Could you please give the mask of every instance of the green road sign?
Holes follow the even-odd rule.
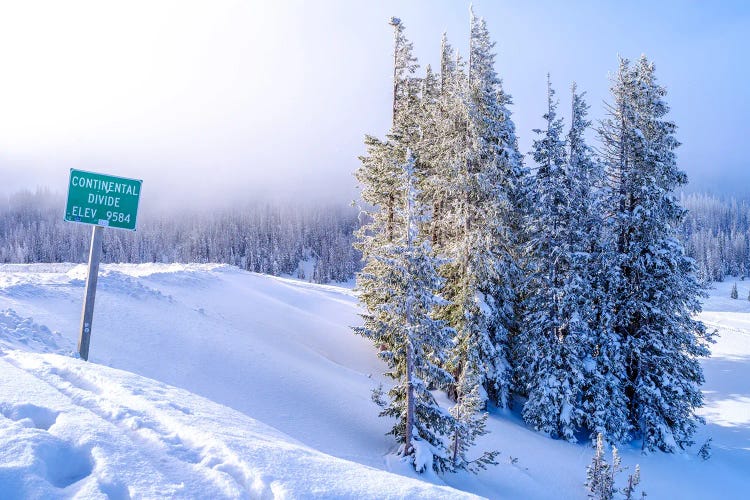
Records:
[[[136,219],[142,180],[137,180],[71,169],[65,215],[66,221],[130,230],[136,230]]]

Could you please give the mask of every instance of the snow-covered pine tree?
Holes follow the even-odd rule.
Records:
[[[461,395],[458,403],[451,408],[450,412],[454,419],[450,448],[452,465],[454,470],[466,470],[475,473],[485,469],[490,465],[497,465],[496,457],[500,453],[496,451],[484,451],[479,457],[472,459],[468,458],[468,453],[474,445],[477,437],[487,434],[486,423],[488,415],[483,409],[485,402],[481,392],[482,387],[477,380],[471,380],[467,377],[477,376],[473,372],[465,370],[457,382],[457,393]]]
[[[598,434],[596,441],[596,451],[591,463],[587,468],[587,480],[585,485],[590,492],[589,497],[598,500],[612,500],[616,492],[615,480],[616,474],[622,471],[621,462],[616,446],[612,448],[612,464],[608,463],[605,456],[603,435]]]
[[[398,204],[404,199],[403,166],[406,160],[406,152],[416,135],[413,113],[418,102],[415,98],[416,79],[414,75],[418,66],[412,52],[412,44],[407,40],[403,23],[395,17],[389,21],[394,30],[394,56],[392,126],[386,142],[367,134],[364,140],[368,153],[360,158],[361,166],[356,173],[362,200],[367,204],[367,208],[363,208],[361,216],[362,224],[357,233],[357,249],[361,251],[364,264],[361,274],[356,275],[360,301],[367,311],[363,316],[365,327],[371,330],[384,322],[378,317],[380,306],[389,300],[389,295],[381,284],[386,281],[389,271],[376,256],[381,255],[384,247],[393,243],[404,230],[404,221],[398,220],[397,211]],[[385,348],[390,343],[384,339],[381,348]],[[381,332],[381,336],[386,336],[388,332]]]
[[[454,466],[445,443],[445,437],[454,427],[454,419],[448,412],[440,408],[429,389],[431,385],[440,389],[453,381],[452,376],[441,367],[449,350],[453,332],[445,323],[432,317],[433,308],[442,301],[435,293],[443,284],[437,272],[439,261],[434,257],[428,241],[421,237],[419,229],[424,222],[424,212],[418,203],[415,173],[415,157],[409,152],[400,177],[405,186],[405,208],[397,210],[399,219],[404,221],[405,228],[391,244],[385,245],[372,258],[378,261],[384,271],[378,285],[385,289],[388,300],[378,304],[369,321],[354,331],[384,347],[378,355],[389,365],[387,375],[397,381],[390,391],[381,415],[395,418],[396,422],[390,433],[395,436],[400,446],[399,453],[411,463],[418,473],[432,468],[436,471],[452,470]],[[372,279],[365,275],[363,281]]]
[[[585,375],[584,362],[591,339],[586,313],[589,290],[580,266],[574,267],[574,252],[584,253],[575,233],[581,207],[573,204],[579,201],[574,190],[574,180],[569,176],[562,119],[557,117],[557,104],[548,74],[547,85],[547,111],[543,117],[546,123],[545,129],[535,129],[539,137],[533,143],[532,155],[538,166],[535,181],[535,203],[530,226],[530,261],[523,326],[519,335],[521,365],[516,369],[528,396],[523,408],[524,420],[538,430],[575,442],[575,433],[583,421],[581,401]]]
[[[733,299],[738,299],[738,291],[736,281],[733,285],[733,286],[730,293],[730,297]]]
[[[423,91],[423,105],[428,109],[423,127],[422,141],[419,148],[421,161],[428,166],[422,185],[424,202],[432,207],[431,227],[429,231],[434,250],[439,254],[446,254],[444,246],[457,235],[453,206],[455,194],[454,186],[457,173],[463,164],[466,148],[466,136],[465,75],[463,62],[456,54],[443,34],[441,46],[441,65],[436,99]],[[425,82],[429,81],[426,75]]]
[[[452,171],[450,219],[455,231],[442,249],[453,262],[442,271],[447,280],[444,295],[451,303],[442,312],[444,317],[457,332],[456,346],[452,371],[456,377],[480,383],[489,398],[503,407],[509,402],[510,372],[508,360],[508,331],[514,323],[514,287],[517,276],[514,229],[509,225],[517,213],[515,205],[518,187],[524,172],[517,149],[514,127],[506,106],[511,100],[503,91],[494,68],[493,45],[484,21],[471,14],[470,60],[464,91],[455,93],[462,98],[454,100],[454,110],[463,110],[463,117],[456,115],[457,133],[452,139],[452,155],[446,163]],[[462,394],[456,393],[457,404],[461,404]]]
[[[433,246],[437,246],[442,223],[443,213],[442,208],[445,204],[445,184],[444,173],[439,159],[440,144],[442,140],[440,125],[443,119],[439,106],[440,94],[440,75],[436,75],[429,64],[421,81],[421,89],[417,120],[420,126],[418,142],[415,147],[419,154],[419,162],[417,172],[417,176],[420,192],[420,203],[431,208],[431,216],[429,220],[429,227],[422,228],[423,232],[428,235]]]
[[[437,300],[433,291],[442,285],[435,268],[440,261],[434,261],[429,245],[420,241],[419,225],[429,223],[417,201],[417,157],[409,151],[412,146],[419,148],[425,115],[429,107],[418,100],[419,92],[431,94],[432,77],[422,83],[413,75],[416,65],[400,19],[393,18],[390,23],[394,28],[394,64],[393,125],[386,143],[371,137],[367,137],[368,155],[362,158],[362,166],[357,173],[362,189],[362,199],[374,208],[367,214],[369,221],[359,233],[365,265],[357,280],[361,300],[368,311],[363,315],[364,323],[356,332],[372,340],[380,349],[380,355],[389,365],[389,375],[397,381],[389,396],[382,414],[397,418],[392,432],[401,446],[400,453],[409,459],[420,473],[428,467],[440,470],[453,467],[442,437],[453,428],[451,414],[440,409],[428,389],[429,384],[439,388],[452,381],[451,375],[438,365],[444,361],[452,333],[442,322],[431,318],[431,311]]]
[[[679,144],[674,135],[676,125],[666,117],[669,109],[664,99],[667,91],[656,82],[653,65],[643,56],[633,68],[627,59],[622,59],[611,88],[614,101],[600,130],[607,170],[612,183],[610,207],[614,214],[611,230],[616,240],[617,266],[619,282],[613,296],[612,330],[620,339],[625,355],[626,385],[624,389],[627,399],[630,424],[642,442],[644,449],[670,451],[689,445],[697,424],[702,419],[694,413],[703,401],[699,386],[704,380],[698,358],[709,354],[708,346],[711,336],[693,315],[700,310],[701,288],[695,276],[695,264],[685,254],[682,246],[676,238],[676,228],[685,213],[671,191],[686,183],[686,174],[677,168],[675,150]]]
[[[601,433],[613,442],[623,441],[629,433],[627,402],[624,392],[625,382],[624,356],[619,337],[613,335],[611,329],[612,291],[616,289],[618,275],[614,260],[614,247],[605,232],[604,170],[585,141],[585,132],[592,123],[587,119],[589,107],[584,98],[584,93],[578,93],[575,82],[572,87],[571,125],[567,136],[568,178],[570,189],[568,195],[571,219],[568,229],[568,237],[570,244],[570,287],[564,296],[569,317],[577,319],[570,327],[579,332],[580,350],[584,355],[584,384],[581,405],[583,426],[591,431],[592,438]]]
[[[389,138],[385,142],[368,134],[365,138],[367,154],[361,157],[362,166],[356,173],[362,192],[362,199],[374,209],[365,215],[369,222],[364,225],[359,238],[366,243],[360,247],[367,262],[367,246],[376,245],[377,239],[371,241],[366,235],[382,236],[382,240],[388,243],[392,242],[398,229],[395,213],[399,200],[403,199],[400,173],[405,157],[406,148],[413,146],[418,134],[418,124],[414,118],[417,114],[419,82],[415,75],[418,65],[413,53],[413,47],[405,35],[405,28],[400,19],[394,17],[389,21],[394,30],[394,57],[393,80],[392,121]]]
[[[622,490],[623,495],[625,496],[625,500],[634,500],[637,486],[640,484],[640,467],[637,463],[635,467],[634,473],[628,476],[628,480],[626,486]],[[645,492],[642,492],[642,498],[645,497]]]
[[[392,126],[391,133],[400,137],[401,142],[409,145],[409,147],[415,146],[419,138],[420,130],[420,109],[419,96],[421,81],[415,74],[419,66],[416,58],[413,54],[413,44],[406,38],[405,27],[399,18],[391,17],[390,24],[394,29],[394,61],[393,72]],[[394,206],[398,206],[397,200]]]

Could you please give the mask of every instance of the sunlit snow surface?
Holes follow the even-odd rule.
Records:
[[[478,475],[416,476],[393,455],[388,425],[370,399],[371,389],[386,381],[373,347],[348,329],[361,321],[352,290],[253,274],[230,267],[213,265],[105,265],[100,272],[89,364],[73,358],[85,275],[84,265],[0,265],[0,498],[141,498],[164,497],[215,498],[458,498],[462,493],[448,486],[493,498],[585,498],[585,468],[592,456],[590,445],[554,441],[525,427],[515,413],[493,410],[482,446],[500,450],[500,465]],[[743,498],[750,489],[750,317],[749,282],[738,281],[740,300],[729,299],[732,281],[716,285],[701,317],[720,333],[711,358],[704,361],[706,406],[700,411],[708,423],[699,429],[695,446],[681,453],[641,455],[637,446],[622,446],[623,464],[631,470],[640,462],[643,488],[651,498]],[[706,462],[697,457],[697,449],[711,436],[713,457]]]

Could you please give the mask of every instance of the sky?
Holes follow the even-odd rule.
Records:
[[[390,122],[392,38],[389,16],[401,17],[421,65],[437,67],[441,34],[445,31],[456,50],[467,52],[469,2],[456,1],[192,1],[0,1],[0,192],[42,186],[65,192],[71,167],[144,180],[142,203],[171,207],[206,206],[267,197],[345,201],[356,197],[354,173],[366,133],[383,137]],[[672,119],[678,124],[678,164],[689,173],[692,190],[750,194],[750,175],[743,146],[750,137],[748,79],[750,72],[750,3],[689,1],[473,1],[475,14],[485,18],[497,46],[496,68],[513,100],[512,110],[522,152],[527,154],[545,108],[546,75],[549,71],[566,117],[571,81],[587,92],[593,119],[601,118],[618,55],[634,59],[645,53],[656,64],[658,80],[667,87]]]

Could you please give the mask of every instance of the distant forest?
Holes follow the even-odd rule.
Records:
[[[360,254],[352,247],[354,231],[359,227],[357,210],[344,204],[305,204],[292,206],[287,203],[269,202],[187,216],[167,213],[141,216],[136,232],[117,230],[106,231],[103,246],[104,262],[216,262],[234,265],[246,270],[276,275],[289,275],[317,283],[351,280],[361,267]],[[19,192],[0,199],[0,263],[64,262],[86,262],[91,231],[87,226],[63,222],[64,198],[45,190]],[[699,278],[706,281],[722,281],[726,275],[745,277],[750,271],[750,202],[704,194],[681,195],[681,205],[689,211],[679,234],[687,252],[696,261]]]
[[[188,212],[140,213],[136,232],[115,229],[104,231],[102,258],[104,262],[142,263],[147,262],[211,262],[231,264],[250,271],[276,275],[289,275],[317,283],[351,280],[360,266],[361,255],[353,247],[353,233],[359,226],[356,209],[344,204],[283,203],[259,202],[236,207]],[[91,227],[63,221],[65,199],[44,189],[33,192],[23,191],[0,199],[0,263],[64,262],[87,262],[91,233]]]
[[[746,200],[739,200],[732,198],[724,198],[703,194],[691,194],[681,196],[681,204],[688,212],[680,232],[681,238],[686,251],[696,261],[699,278],[705,281],[723,281],[725,276],[736,276],[744,278],[750,271],[750,203]]]

